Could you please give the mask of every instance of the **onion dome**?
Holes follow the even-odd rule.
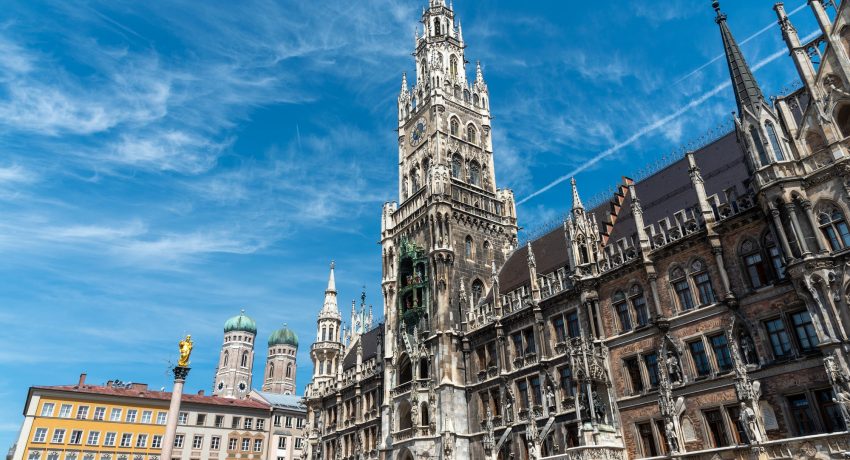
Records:
[[[243,309],[240,314],[227,320],[224,325],[224,332],[226,333],[236,331],[241,331],[256,334],[257,330],[255,321],[251,318],[245,315],[245,311]]]
[[[268,343],[269,347],[280,345],[289,345],[298,348],[298,338],[295,332],[290,329],[285,323],[282,328],[273,332],[269,338]]]

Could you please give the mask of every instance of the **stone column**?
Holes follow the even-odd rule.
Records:
[[[791,260],[794,257],[784,229],[780,216],[780,211],[772,206],[770,211],[779,242],[785,253],[783,258],[786,262]]]
[[[811,201],[805,200],[801,203],[808,221],[812,229],[820,253],[827,253],[829,247],[814,215]]]
[[[790,220],[793,231],[797,237],[798,245],[801,251],[802,257],[804,257],[811,254],[811,250],[808,248],[808,244],[805,240],[805,235],[804,235],[796,213],[796,205],[793,203],[784,203]]]
[[[170,404],[167,416],[166,428],[162,446],[161,460],[171,460],[175,437],[177,424],[184,384],[190,368],[181,366],[176,366],[173,371],[175,377]]]

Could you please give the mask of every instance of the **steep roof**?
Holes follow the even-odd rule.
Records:
[[[377,356],[378,350],[378,345],[383,339],[383,322],[381,324],[359,336],[348,348],[347,352],[343,360],[343,371],[356,366],[357,358],[357,340],[362,344],[363,352],[362,360],[364,362]]]

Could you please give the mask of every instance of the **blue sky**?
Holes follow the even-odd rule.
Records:
[[[180,336],[189,331],[197,341],[188,390],[210,389],[225,319],[244,308],[259,322],[259,344],[286,322],[300,335],[298,386],[301,393],[312,370],[308,353],[331,259],[336,259],[340,303],[345,314],[364,286],[369,300],[380,312],[379,218],[383,201],[396,198],[396,101],[402,71],[412,72],[413,34],[425,0],[254,1],[241,3],[209,1],[129,2],[12,1],[0,14],[0,420],[0,446],[10,445],[18,432],[27,386],[73,383],[84,370],[98,384],[114,378],[171,387],[167,372]],[[709,0],[604,2],[457,0],[454,7],[462,22],[469,61],[481,60],[491,94],[497,183],[516,192],[520,222],[531,233],[557,218],[570,206],[567,182],[549,184],[575,173],[586,202],[616,184],[622,174],[632,175],[728,121],[734,104],[724,60],[711,61],[723,51]],[[768,2],[727,2],[723,5],[738,41],[756,35],[742,47],[766,94],[774,94],[797,78],[776,26],[757,34],[777,20]],[[816,30],[808,8],[792,16],[802,37]],[[263,367],[265,350],[258,350],[255,368]],[[806,2],[795,0],[785,6],[792,12]]]

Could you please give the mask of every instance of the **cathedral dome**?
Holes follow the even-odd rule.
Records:
[[[285,323],[282,328],[277,330],[270,335],[268,342],[269,347],[277,345],[288,345],[298,348],[298,338],[294,331],[292,331]]]
[[[245,315],[244,309],[240,314],[229,319],[224,323],[224,332],[226,333],[236,331],[241,331],[256,334],[257,330],[255,321],[251,318]]]

